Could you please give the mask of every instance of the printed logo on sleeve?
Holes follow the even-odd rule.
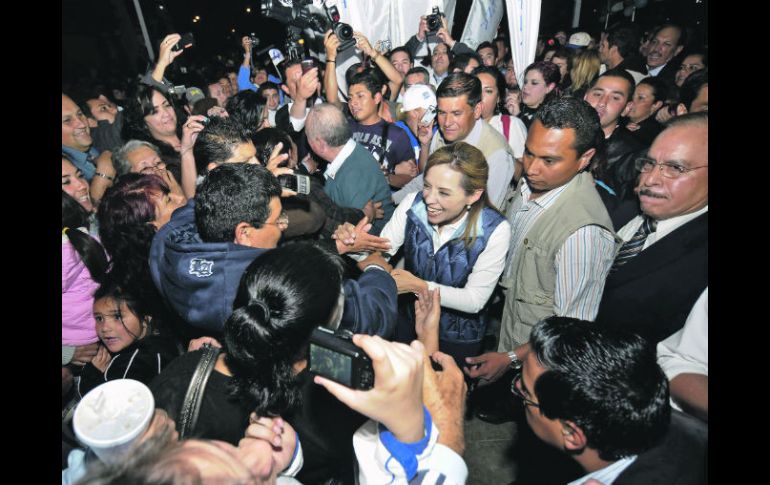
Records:
[[[194,275],[200,278],[209,277],[213,275],[212,269],[215,262],[199,258],[195,258],[190,261],[189,275]]]

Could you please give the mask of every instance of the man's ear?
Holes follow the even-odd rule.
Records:
[[[652,111],[653,114],[657,113],[657,112],[663,105],[663,101],[661,100],[655,102],[651,105]]]
[[[249,224],[245,222],[240,222],[235,229],[235,235],[234,242],[238,244],[246,246],[250,246],[249,232],[255,230],[255,228]]]
[[[474,108],[474,119],[478,119],[481,117],[482,109],[483,108],[481,102],[479,102]]]
[[[592,159],[596,152],[596,148],[591,148],[582,154],[580,158],[580,166],[579,171],[583,171],[590,163]]]
[[[633,101],[628,101],[625,107],[621,113],[621,117],[625,117],[629,115],[628,114],[633,107],[634,103]]]
[[[581,452],[587,445],[587,439],[582,429],[573,422],[568,420],[559,420],[560,422],[564,449],[569,452]]]
[[[211,171],[219,166],[220,165],[214,162],[210,162],[206,167],[207,171],[207,173]]]
[[[681,116],[688,113],[688,110],[686,106],[682,103],[678,103],[676,109],[676,114],[677,116]]]
[[[683,49],[683,47],[685,46],[681,45],[677,47],[674,56],[673,55],[672,58],[675,57],[680,54]]]

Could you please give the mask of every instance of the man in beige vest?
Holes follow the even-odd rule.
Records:
[[[489,166],[489,176],[487,184],[487,192],[491,201],[496,207],[501,208],[513,178],[515,158],[506,138],[481,118],[481,83],[477,77],[460,72],[448,75],[439,86],[436,93],[437,103],[437,117],[439,130],[434,134],[430,128],[420,128],[417,135],[421,146],[419,166],[422,171],[430,154],[442,147],[462,140],[476,147],[483,153]],[[392,196],[397,205],[407,194],[422,190],[424,175],[420,174]]]
[[[523,158],[524,176],[507,210],[507,216],[512,228],[511,244],[501,282],[506,295],[497,351],[466,359],[471,366],[465,370],[468,376],[488,382],[497,380],[510,368],[518,369],[528,350],[527,344],[532,327],[541,320],[554,315],[593,321],[597,313],[605,281],[616,253],[617,243],[609,216],[596,190],[592,176],[587,170],[603,137],[597,113],[587,102],[574,98],[566,97],[548,102],[538,110],[529,131]]]

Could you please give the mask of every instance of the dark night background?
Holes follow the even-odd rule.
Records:
[[[146,71],[148,58],[133,0],[62,0],[62,77],[65,84],[82,77],[123,77]],[[261,40],[260,49],[274,42],[280,50],[285,37],[284,26],[275,20],[261,17],[259,0],[139,0],[150,39],[155,50],[162,37],[171,32],[194,32],[197,45],[181,56],[175,64],[202,63],[218,53],[233,59],[240,60],[240,37],[253,31]],[[643,27],[668,20],[680,21],[697,28],[696,38],[703,44],[707,31],[707,0],[649,0],[647,6],[637,10],[635,22]],[[541,34],[552,35],[556,30],[564,29],[569,32],[573,13],[573,0],[543,0],[540,29]],[[605,22],[599,17],[607,7],[607,0],[582,0],[580,28],[597,37]],[[453,35],[459,38],[472,0],[457,0]],[[625,19],[622,13],[616,13],[610,18],[610,23]],[[200,16],[200,21],[193,22],[195,15]],[[503,23],[508,23],[504,15]]]

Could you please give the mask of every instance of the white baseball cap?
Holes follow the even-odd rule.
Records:
[[[436,106],[437,103],[435,94],[430,86],[422,84],[414,84],[404,93],[402,107],[403,111],[410,111],[419,108],[427,109],[431,106]]]
[[[589,34],[585,32],[577,32],[570,36],[566,47],[571,48],[579,48],[586,47],[590,44],[591,38]]]

